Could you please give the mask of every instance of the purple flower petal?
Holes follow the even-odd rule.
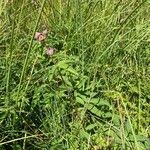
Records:
[[[36,32],[35,35],[35,39],[38,40],[38,39],[41,34],[40,32]]]
[[[36,32],[35,35],[35,39],[40,42],[45,40],[47,38],[48,30],[47,29],[41,32]]]
[[[55,51],[55,48],[50,47],[48,48],[47,49],[46,54],[49,56],[53,55]]]

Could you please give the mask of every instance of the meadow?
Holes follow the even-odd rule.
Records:
[[[150,70],[150,0],[0,0],[0,150],[104,150],[146,150],[150,149]]]

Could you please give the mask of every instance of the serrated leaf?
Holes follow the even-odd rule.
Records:
[[[127,135],[132,132],[131,129],[129,121],[127,120],[125,123],[125,131],[126,135]]]
[[[68,62],[62,61],[61,61],[57,64],[57,68],[58,67],[62,69],[66,69],[70,66],[66,63]]]
[[[76,70],[72,68],[67,68],[67,71],[73,74],[78,76],[78,74]]]
[[[105,118],[111,118],[112,117],[112,113],[111,112],[107,112],[102,115],[104,119]]]
[[[92,104],[88,104],[87,109],[93,113],[94,114],[100,117],[102,116],[103,112],[93,105]]]
[[[103,106],[104,105],[110,107],[111,107],[111,106],[108,101],[107,101],[103,99],[96,98],[92,98],[90,102],[91,103],[98,106]]]
[[[81,104],[84,105],[84,100],[80,97],[76,97],[76,101]]]
[[[89,138],[90,134],[86,132],[86,131],[82,129],[80,132],[80,135],[84,138],[90,139]]]
[[[63,78],[63,80],[67,85],[72,87],[72,84],[66,76],[61,77]]]
[[[150,139],[145,137],[141,135],[135,135],[138,142],[146,142],[146,141],[150,142]],[[132,141],[134,141],[134,138],[132,134],[130,134],[128,138]]]
[[[115,114],[117,115],[114,115],[113,120],[114,125],[116,126],[120,126],[120,119],[119,115]]]
[[[87,130],[91,130],[97,126],[97,124],[95,123],[93,124],[88,125],[85,129]]]

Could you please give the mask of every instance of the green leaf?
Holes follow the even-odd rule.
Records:
[[[83,128],[80,132],[81,137],[88,139],[89,139],[90,135],[91,134],[87,133]]]
[[[62,69],[66,69],[70,66],[66,63],[68,62],[62,61],[61,61],[57,64],[57,68],[58,67]]]
[[[103,105],[110,107],[111,107],[110,103],[107,101],[103,99],[96,98],[92,98],[90,101],[90,103],[91,103],[98,106],[105,106]]]
[[[120,126],[120,119],[119,115],[115,114],[113,118],[113,122],[115,126]]]
[[[76,97],[76,101],[81,104],[84,105],[84,102],[83,98],[80,97]]]
[[[103,112],[93,105],[92,104],[88,104],[87,107],[87,109],[93,113],[94,114],[100,117],[102,116]]]
[[[64,76],[62,77],[64,82],[69,86],[72,87],[72,83],[69,81],[68,77]]]
[[[112,113],[110,112],[107,112],[103,113],[102,117],[103,115],[103,118],[111,118],[112,117]]]
[[[66,70],[71,73],[78,76],[78,74],[76,70],[72,68],[67,68]]]
[[[91,130],[97,126],[97,124],[95,123],[93,124],[88,125],[85,129],[87,130]]]

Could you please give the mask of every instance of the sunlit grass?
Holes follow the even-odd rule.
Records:
[[[149,93],[150,77],[149,59],[150,53],[150,18],[149,16],[150,6],[148,1],[138,1],[134,0],[121,1],[117,0],[99,1],[60,0],[50,1],[42,0],[34,1],[23,0],[19,1],[0,1],[0,34],[1,38],[0,43],[0,70],[1,68],[0,77],[1,81],[0,92],[0,143],[1,149],[69,149],[73,150],[80,149],[91,149],[95,150],[102,149],[149,149],[149,101],[150,97]],[[48,34],[45,39],[41,42],[35,39],[35,32],[41,32],[47,28]],[[54,53],[49,56],[46,50],[50,48],[55,49]]]

